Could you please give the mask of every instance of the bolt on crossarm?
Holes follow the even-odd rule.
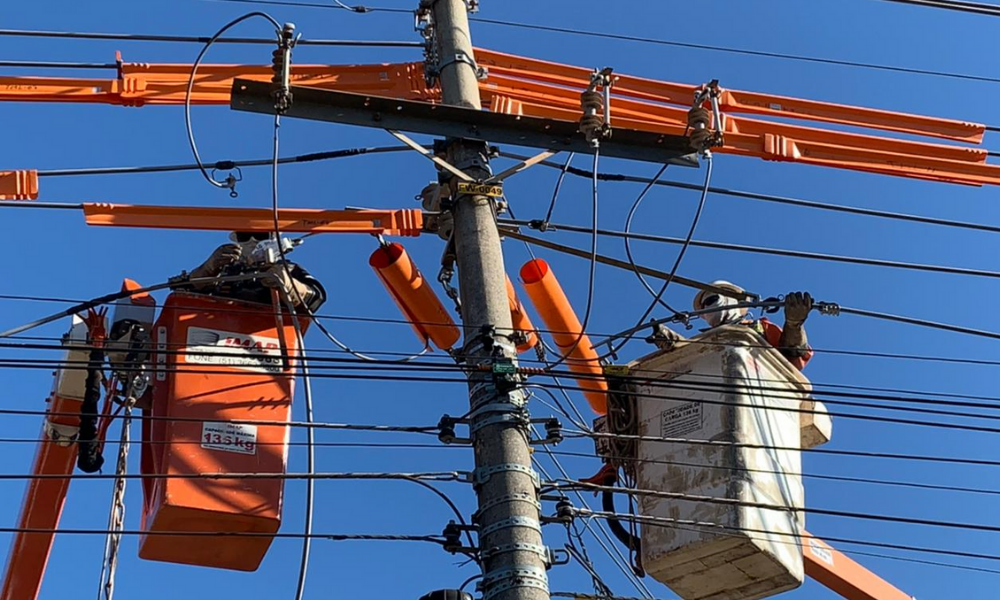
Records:
[[[477,515],[483,559],[483,592],[485,600],[547,600],[549,596],[546,573],[546,553],[542,543],[535,474],[531,468],[527,424],[517,417],[524,398],[519,391],[492,385],[491,370],[475,371],[470,376],[471,427],[474,448],[479,511]],[[470,194],[458,196],[454,208],[454,228],[466,345],[465,353],[474,364],[516,359],[514,344],[507,337],[512,332],[500,238],[495,219],[495,205],[488,196]],[[478,76],[469,29],[467,7],[463,0],[424,0],[420,5],[431,10],[434,50],[444,103],[481,110]],[[485,142],[454,140],[448,149],[448,161],[479,182],[490,176]]]

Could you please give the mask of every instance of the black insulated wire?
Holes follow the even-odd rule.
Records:
[[[70,39],[183,43],[191,43],[204,44],[210,41],[212,37],[147,34],[76,32],[0,29],[0,37],[26,37]],[[423,48],[423,42],[399,41],[302,39],[297,41],[297,45],[365,47],[386,47]],[[275,45],[275,39],[257,38],[225,38],[212,42],[230,44],[254,44]]]

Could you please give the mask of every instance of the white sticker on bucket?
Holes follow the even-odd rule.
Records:
[[[278,339],[195,327],[190,327],[188,331],[184,358],[187,363],[222,366],[269,373],[280,373],[282,369],[281,350]]]
[[[834,567],[834,558],[832,552],[828,549],[822,546],[813,539],[809,539],[810,552],[814,556],[831,567]]]
[[[241,424],[226,422],[204,422],[201,440],[201,447],[203,448],[250,455],[256,454],[257,444],[257,427],[253,425]]]

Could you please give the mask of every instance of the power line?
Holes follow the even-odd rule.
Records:
[[[1000,6],[993,4],[954,0],[881,0],[883,1],[925,7],[944,9],[955,11],[964,12],[989,16],[1000,16]]]
[[[767,538],[768,542],[800,547],[802,535],[797,533],[745,527],[734,527],[723,524],[672,518],[634,515],[600,511],[582,511],[578,514],[604,519],[619,519],[653,526],[692,531],[705,531],[724,536],[756,539],[746,533],[758,533],[770,536],[779,536],[795,539],[784,542]],[[824,536],[825,540],[836,543],[923,553],[989,560],[1000,560],[1000,556],[992,555],[888,543],[856,540],[847,538],[828,537]],[[852,550],[841,553],[868,556],[967,570],[1000,574],[1000,570],[985,568],[934,562],[911,558],[876,554]],[[735,533],[724,533],[730,531]]]
[[[860,62],[745,49],[675,41],[653,38],[544,25],[515,22],[477,17],[470,17],[469,21],[492,25],[604,39],[608,39],[691,49],[812,63],[911,74],[993,83],[1000,83],[999,78],[967,74]]]
[[[100,69],[117,70],[120,66],[115,63],[93,63],[71,62],[37,61],[26,61],[4,60],[0,62],[0,67],[13,68],[47,68],[70,69]]]
[[[767,58],[865,69],[993,83],[1000,83],[1000,79],[986,76],[861,62],[784,53],[753,50],[637,36],[527,23],[523,23],[471,16],[470,21],[484,24],[596,38],[617,40],[706,51],[718,52]],[[203,0],[207,1],[267,5],[290,6],[304,8],[336,9],[341,7],[325,4],[279,0]],[[375,8],[367,12],[384,12],[413,13],[405,9]],[[888,0],[903,2],[907,0]]]
[[[801,394],[784,388],[751,385],[717,384],[710,382],[651,381],[646,377],[622,377],[640,382],[655,389],[717,392],[724,391],[741,391],[764,400],[798,401]],[[987,433],[1000,433],[1000,428],[963,424],[900,418],[875,415],[813,410],[786,406],[750,404],[739,404],[758,410],[827,415],[836,418]],[[1000,420],[1000,415],[994,415],[831,399],[824,399],[829,405],[955,417],[969,419]],[[468,373],[468,369],[459,366],[406,364],[376,365],[363,362],[354,367],[333,366],[326,368],[368,371],[445,371]],[[41,359],[0,359],[0,368],[25,368],[83,370],[90,364],[86,361],[69,361],[76,366],[68,366],[67,361],[52,361]],[[378,431],[433,434],[437,432],[437,427],[413,427],[324,423],[316,426],[317,429],[333,429],[363,431]],[[463,379],[374,375],[352,375],[341,373],[323,373],[315,376],[328,376],[332,378],[359,378],[372,380],[453,383],[461,383]],[[956,403],[940,400],[884,396],[877,399],[906,403],[942,406],[955,405],[980,409],[1000,409],[1000,405],[990,405],[975,403]],[[731,406],[732,402],[704,398],[693,400],[679,396],[660,395],[647,397],[638,392],[625,390],[606,393],[637,397],[641,400],[653,401],[687,400],[709,405]],[[149,372],[164,372],[209,374],[213,372],[202,369],[156,368]],[[585,387],[535,383],[533,387],[583,391]],[[259,425],[310,427],[309,423],[297,423],[252,421]],[[579,376],[569,372],[557,372],[580,380],[604,378]],[[351,359],[325,359],[335,361],[347,361]],[[284,376],[293,376],[295,372],[287,372]],[[249,371],[245,376],[258,376]],[[230,356],[225,353],[216,353],[220,356]],[[228,371],[213,371],[221,374]]]
[[[152,34],[108,33],[0,29],[0,37],[24,37],[70,39],[183,43],[206,44],[211,37]],[[301,39],[296,41],[296,45],[329,46],[374,47],[424,48],[423,42],[398,41],[359,40]],[[276,45],[276,39],[244,37],[240,38],[228,38],[217,40],[213,43]]]
[[[803,448],[796,446],[781,446],[770,444],[759,444],[713,440],[616,434],[611,434],[583,431],[564,430],[565,433],[578,437],[633,440],[637,441],[695,445],[725,448],[739,448],[806,452],[811,454],[874,459],[886,459],[977,466],[1000,467],[1000,460],[979,459],[962,457],[946,457],[866,451],[819,448]]]
[[[375,13],[379,12],[390,13],[402,13],[413,14],[414,10],[384,7],[370,7],[362,5],[350,6],[344,4],[338,0],[332,0],[336,3],[335,5],[306,2],[295,2],[284,0],[201,0],[211,2],[280,6],[307,8],[338,9],[343,9],[358,13]]]
[[[112,531],[104,529],[61,528],[55,529],[11,527],[0,527],[0,533],[13,534],[39,534],[104,535],[114,533],[119,535],[154,536],[213,537],[247,537],[285,539],[321,539],[331,541],[398,541],[429,542],[443,545],[446,541],[439,535],[428,535],[358,534],[314,533],[313,534],[281,532],[203,531],[176,531],[134,530]]]
[[[917,482],[889,480],[849,476],[841,476],[828,474],[803,472],[793,474],[806,479],[812,479],[846,483],[898,487],[931,491],[941,491],[982,495],[1000,495],[1000,489],[979,488]],[[754,473],[788,475],[788,471],[758,469],[730,466],[689,463],[679,461],[619,456],[606,457],[619,461],[630,461],[637,464],[655,464],[703,469]],[[591,453],[576,452],[562,450],[553,452],[558,456],[562,456],[603,460],[601,456]]]
[[[675,492],[607,486],[574,480],[563,481],[569,487],[579,487],[587,490],[603,492],[613,492],[643,497],[648,497],[682,501],[782,511],[806,514],[813,514],[833,517],[952,529],[1000,533],[1000,525],[991,525],[978,523],[947,521],[942,520],[869,513],[810,507],[794,507],[774,503],[743,500],[732,498],[690,494]],[[1000,560],[1000,556],[995,556],[993,560]]]
[[[982,231],[992,233],[1000,233],[1000,226],[989,225],[980,223],[957,221],[946,219],[826,203],[798,198],[753,192],[713,186],[708,189],[714,194],[757,201],[879,218],[947,227]],[[638,183],[700,192],[703,186],[677,181],[641,177],[615,173],[599,173],[598,178],[604,181]],[[591,178],[592,174],[588,170],[571,167],[566,171],[574,176]],[[501,152],[501,156],[517,160],[522,160],[528,157],[512,153]],[[540,165],[550,168],[562,168],[552,161],[541,161]]]
[[[84,168],[39,170],[38,177],[44,177],[104,175],[127,174],[141,174],[196,170],[200,167],[196,162],[187,164],[155,165],[124,167]],[[288,157],[278,158],[278,164],[302,163],[374,154],[409,151],[407,146],[389,146],[387,147],[369,147],[353,148],[311,153]],[[269,159],[235,160],[227,160],[219,161],[205,166],[222,171],[231,170],[243,167],[270,166],[273,161]]]
[[[986,270],[915,263],[829,254],[709,241],[693,240],[690,245],[696,247],[745,253],[751,253],[841,263],[888,268],[989,278],[995,279],[1000,278],[1000,272]],[[685,240],[673,237],[600,229],[598,233],[604,236],[676,245],[684,244]],[[548,232],[561,230],[577,233],[582,232],[584,228],[566,224],[549,224]],[[534,227],[535,221],[509,219],[498,219],[504,225]],[[517,239],[526,238],[530,241],[535,239],[520,233]]]

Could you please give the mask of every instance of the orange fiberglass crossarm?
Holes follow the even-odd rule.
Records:
[[[82,207],[88,225],[149,228],[204,230],[272,232],[275,228],[273,211],[269,209],[133,205],[98,203],[84,203]],[[376,210],[338,210],[285,208],[278,211],[278,225],[282,232],[311,233],[356,233],[395,236],[419,236],[423,228],[423,215],[419,209]]]
[[[733,116],[743,114],[861,127],[973,144],[981,143],[986,126],[967,122],[733,90],[720,91],[724,143],[717,152],[967,185],[1000,185],[1000,165],[986,163],[988,153],[982,148],[915,141]],[[486,105],[496,113],[561,120],[574,125],[581,116],[579,93],[590,85],[591,69],[479,49],[476,59],[489,70],[480,87]],[[0,78],[0,101],[98,102],[133,106],[183,103],[191,66],[187,64],[121,63],[117,80],[21,77]],[[639,132],[683,137],[688,131],[687,114],[696,92],[703,87],[615,74],[611,95],[612,126]],[[440,101],[440,91],[425,84],[423,63],[407,63],[339,66],[311,65],[293,66],[291,81],[297,89],[315,88],[379,98],[434,103]],[[203,65],[196,76],[191,103],[220,105],[230,102],[233,80],[270,81],[270,66],[234,65]],[[0,194],[21,198],[36,198],[30,180],[14,184],[0,180]],[[4,187],[18,189],[5,193]]]
[[[915,600],[910,595],[901,591],[856,562],[807,532],[802,532],[803,554],[806,575],[847,600]]]
[[[192,65],[185,64],[122,63],[119,56],[119,76],[114,79],[89,79],[42,77],[0,77],[0,101],[97,103],[137,107],[147,105],[184,105]],[[396,63],[368,65],[292,65],[291,84],[392,97],[430,100],[439,96],[438,92],[425,88],[423,63]],[[205,64],[199,66],[192,89],[191,103],[197,105],[229,105],[232,82],[236,77],[270,82],[273,68],[269,65],[233,65]]]
[[[720,99],[722,111],[729,113],[762,115],[850,125],[946,139],[976,144],[981,143],[986,129],[982,124],[860,107],[734,90],[724,90]],[[478,48],[474,51],[479,65],[489,68],[490,76],[505,75],[574,88],[587,87],[594,70]],[[696,91],[702,86],[672,83],[632,76],[614,74],[614,93],[624,96],[690,107]]]

